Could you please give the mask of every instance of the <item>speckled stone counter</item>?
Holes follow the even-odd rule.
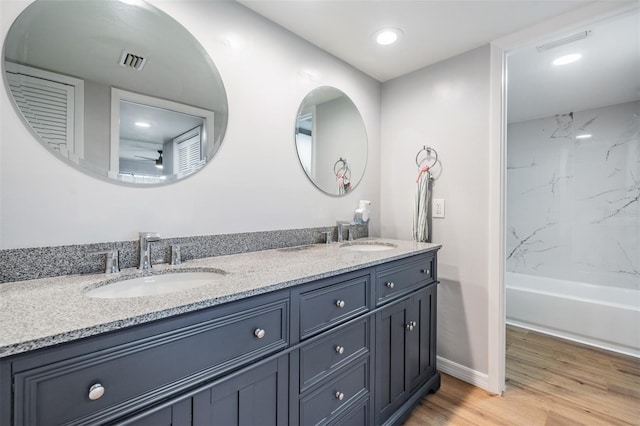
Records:
[[[143,275],[137,269],[128,269],[116,274],[73,275],[0,284],[0,358],[163,318],[297,285],[319,279],[438,249],[441,245],[384,239],[362,239],[355,242],[376,241],[394,244],[392,249],[380,251],[352,251],[336,243],[330,245],[320,244],[190,260],[178,266],[155,265],[151,273],[158,274],[210,268],[223,271],[204,286],[162,295],[120,299],[99,299],[86,296],[87,290],[113,281]]]

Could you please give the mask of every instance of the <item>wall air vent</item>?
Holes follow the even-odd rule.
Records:
[[[124,50],[122,53],[119,63],[122,66],[128,67],[140,71],[142,70],[146,62],[146,58],[142,57],[143,56],[136,55],[128,51]]]
[[[590,30],[578,33],[547,43],[537,46],[537,51],[540,52],[546,51],[563,45],[587,38],[591,34]]]

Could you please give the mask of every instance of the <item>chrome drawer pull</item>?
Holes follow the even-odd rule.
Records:
[[[390,288],[388,289],[393,289],[395,286],[396,285],[392,282],[387,282],[386,285],[386,287]]]
[[[417,323],[415,321],[411,321],[406,325],[406,329],[412,332],[417,325]]]
[[[265,330],[258,328],[254,330],[254,334],[258,339],[262,339],[266,334]]]
[[[421,269],[421,273],[426,274],[430,274],[430,269]]]
[[[340,400],[341,401],[343,400],[345,395],[344,394],[344,393],[337,391],[335,395],[336,399]]]
[[[345,306],[345,302],[342,300],[337,300],[336,302],[336,306],[340,308],[344,308]]]
[[[100,398],[104,395],[105,391],[104,387],[101,384],[97,383],[90,387],[88,396],[90,400],[96,400]]]
[[[339,354],[343,354],[345,349],[344,347],[340,346],[336,346],[335,351]]]

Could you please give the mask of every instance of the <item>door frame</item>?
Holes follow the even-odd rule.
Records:
[[[501,394],[505,391],[506,343],[506,299],[505,294],[506,250],[506,143],[507,81],[506,66],[508,56],[522,49],[555,39],[568,36],[588,26],[615,19],[640,9],[640,3],[634,2],[623,5],[606,2],[597,2],[530,27],[497,40],[491,43],[490,58],[490,108],[489,115],[490,125],[489,158],[489,238],[487,245],[489,259],[488,282],[488,373],[487,391],[496,394]]]

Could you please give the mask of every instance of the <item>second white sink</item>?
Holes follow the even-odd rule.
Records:
[[[381,242],[373,241],[364,241],[362,242],[350,242],[340,245],[340,247],[348,250],[357,251],[383,251],[393,249],[397,247],[397,245],[390,243]]]
[[[113,299],[118,298],[130,298],[160,295],[176,292],[199,287],[213,282],[224,275],[223,271],[217,272],[205,271],[198,271],[196,272],[181,272],[142,276],[118,281],[100,286],[87,291],[86,296],[93,298]]]

